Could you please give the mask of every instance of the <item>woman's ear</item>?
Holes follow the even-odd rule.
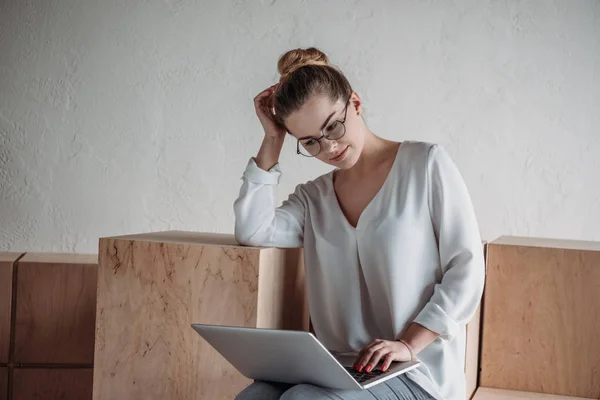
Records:
[[[351,109],[355,112],[357,116],[361,115],[363,111],[362,102],[359,95],[355,92],[353,92],[350,99],[350,105]]]

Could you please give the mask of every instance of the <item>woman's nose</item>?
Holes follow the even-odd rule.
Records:
[[[322,150],[328,154],[333,153],[337,147],[337,142],[334,140],[323,139],[321,142]]]

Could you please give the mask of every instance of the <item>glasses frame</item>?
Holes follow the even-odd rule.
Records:
[[[344,136],[346,132],[346,128],[345,124],[347,117],[347,112],[349,104],[351,99],[351,94],[346,102],[343,120],[336,119],[334,121],[342,124],[343,128],[343,132],[341,136],[335,139],[328,138],[324,131],[330,124],[321,130],[321,137],[312,139],[317,141],[319,145],[319,151],[314,155],[306,155],[301,152],[300,149],[301,144],[299,139],[297,139],[297,154],[307,158],[312,158],[316,156],[321,153],[322,149],[321,141],[324,139],[331,140],[339,140]]]

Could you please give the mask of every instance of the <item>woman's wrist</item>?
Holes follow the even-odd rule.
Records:
[[[403,339],[398,339],[398,341],[404,345],[407,349],[410,355],[410,361],[412,361],[416,360],[416,353],[412,345],[411,345],[406,341]]]
[[[258,153],[255,159],[258,167],[262,169],[267,171],[271,168],[277,163],[284,143],[285,137],[279,137],[265,136],[262,143]]]

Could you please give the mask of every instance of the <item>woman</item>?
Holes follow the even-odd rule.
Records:
[[[329,65],[327,56],[315,48],[290,50],[279,59],[280,82],[257,95],[254,101],[256,113],[266,133],[258,154],[248,162],[238,199],[234,202],[236,239],[242,244],[259,246],[304,247],[308,298],[312,324],[317,337],[332,352],[357,354],[355,369],[369,371],[383,361],[382,369],[387,369],[392,361],[421,360],[419,368],[364,391],[335,390],[306,384],[290,385],[256,381],[238,395],[237,399],[418,399],[465,400],[464,361],[465,326],[476,310],[483,291],[485,269],[478,226],[468,192],[457,168],[441,146],[415,141],[394,142],[381,138],[369,130],[361,116],[363,110],[361,99],[338,69]],[[275,189],[281,174],[278,162],[286,132],[297,138],[297,154],[316,158],[336,168],[332,171],[298,187],[280,207],[276,207]]]

